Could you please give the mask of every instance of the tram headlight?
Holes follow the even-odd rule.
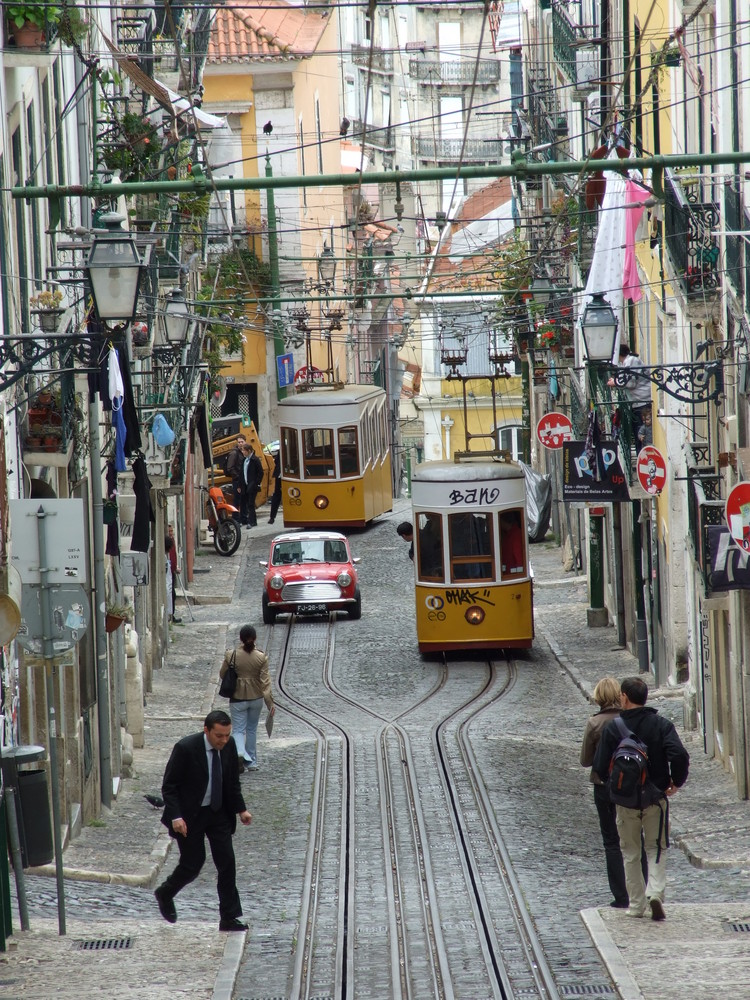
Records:
[[[482,623],[485,617],[485,611],[480,607],[476,605],[469,607],[465,613],[465,620],[471,625],[478,625]]]
[[[284,578],[279,575],[274,575],[269,581],[269,585],[272,589],[277,590],[282,590],[284,585]]]
[[[338,575],[337,580],[338,585],[343,589],[348,587],[351,583],[352,579],[350,574],[346,572],[343,572]]]
[[[314,506],[319,510],[324,510],[329,506],[329,501],[327,497],[323,495],[317,495],[314,500]]]

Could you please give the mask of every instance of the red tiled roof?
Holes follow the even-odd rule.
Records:
[[[313,12],[308,12],[303,8],[292,6],[282,0],[253,0],[253,7],[248,9],[242,0],[231,1],[217,8],[209,43],[208,64],[253,62],[258,60],[271,61],[306,58],[314,54],[329,19]]]

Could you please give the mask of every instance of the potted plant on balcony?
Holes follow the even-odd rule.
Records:
[[[47,332],[54,332],[57,328],[59,317],[62,311],[61,306],[63,298],[63,292],[59,289],[45,289],[30,298],[29,302],[33,313],[37,317],[41,329]]]
[[[560,342],[554,319],[549,319],[538,322],[536,326],[536,341],[539,348],[555,351],[559,350]]]
[[[17,48],[42,48],[47,40],[47,32],[49,28],[58,24],[62,14],[62,9],[58,7],[32,3],[28,2],[6,6],[6,14],[9,28]]]

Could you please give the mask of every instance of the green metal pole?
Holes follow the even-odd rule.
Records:
[[[275,356],[284,355],[285,348],[280,306],[281,300],[278,248],[278,238],[274,191],[273,187],[268,187],[267,192],[267,219],[269,254],[269,266],[271,282],[272,326]],[[266,178],[273,178],[272,164],[268,151],[266,157],[265,172]],[[286,397],[287,389],[279,386],[277,373],[277,399],[282,399]]]
[[[406,170],[375,171],[364,174],[367,184],[392,184],[412,181],[496,178],[505,176],[523,180],[537,177],[633,169],[654,171],[651,181],[656,198],[663,198],[662,175],[664,170],[682,167],[704,167],[750,163],[750,150],[700,154],[676,154],[629,158],[627,162],[620,160],[551,161],[543,163],[527,163],[524,159],[505,166],[500,164],[452,167],[436,167]],[[266,166],[266,176],[243,178],[213,178],[197,177],[191,180],[132,181],[115,184],[104,184],[94,181],[84,185],[26,185],[11,188],[11,197],[25,199],[47,199],[51,197],[115,197],[140,193],[168,193],[234,190],[251,190],[332,186],[350,187],[361,184],[362,176],[358,173],[274,177]]]
[[[530,369],[528,354],[526,354],[523,359],[521,365],[522,399],[522,420],[521,451],[523,460],[528,466],[531,462],[531,440],[530,419],[531,402]]]

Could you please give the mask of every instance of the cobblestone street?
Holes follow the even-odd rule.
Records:
[[[136,777],[125,780],[113,810],[69,845],[65,853],[68,938],[57,937],[54,871],[26,876],[32,930],[18,935],[0,965],[0,992],[11,997],[86,996],[87,984],[128,980],[126,996],[155,1000],[168,996],[258,998],[289,997],[307,853],[316,741],[309,723],[280,698],[272,740],[259,736],[260,770],[242,779],[254,823],[235,837],[240,892],[251,929],[244,947],[219,935],[213,867],[207,864],[199,880],[177,897],[178,923],[172,928],[160,919],[151,892],[159,871],[175,864],[158,816],[142,796],[159,790],[168,752],[179,737],[198,728],[215,700],[218,667],[224,648],[247,620],[259,626],[259,646],[272,649],[283,625],[260,627],[260,568],[273,528],[263,522],[246,536],[234,560],[203,554],[194,597],[226,603],[199,603],[174,630],[168,665],[156,674],[147,705],[146,747],[136,752]],[[625,963],[620,995],[665,1000],[675,994],[663,982],[655,993],[635,981],[622,955],[649,953],[656,929],[650,922],[628,921],[610,909],[602,848],[587,772],[578,764],[580,741],[590,709],[585,696],[600,675],[637,673],[637,661],[616,646],[616,630],[585,628],[585,580],[562,571],[557,547],[548,542],[531,548],[536,577],[537,638],[531,653],[518,659],[514,685],[471,720],[468,736],[516,874],[560,990],[612,993],[619,960]],[[391,515],[351,538],[353,553],[361,557],[362,620],[336,625],[333,679],[338,690],[388,719],[433,687],[440,665],[419,658],[413,622],[412,566],[394,527],[408,511],[403,500]],[[667,922],[657,931],[672,949],[683,946],[699,914],[742,919],[748,890],[748,811],[717,764],[706,760],[694,734],[682,733],[692,757],[690,781],[673,801],[672,839],[668,868]],[[337,723],[354,731],[355,800],[359,801],[376,779],[368,764],[368,729],[345,701],[339,703]],[[311,704],[332,700],[319,683],[319,663],[311,656],[298,677]],[[90,954],[74,950],[76,940],[104,937],[131,937],[129,950]],[[651,701],[681,725],[681,692],[657,692]],[[381,830],[356,827],[358,853],[382,851]],[[446,871],[455,863],[447,839],[430,841],[431,859]],[[441,898],[441,920],[447,928],[461,916],[463,899]],[[416,769],[424,755],[414,721],[410,727]],[[468,690],[477,678],[470,664],[454,676]],[[742,948],[742,935],[725,935],[718,945]],[[733,973],[710,964],[714,984]],[[391,996],[387,983],[359,996]],[[668,966],[678,988],[680,963],[674,959]],[[697,986],[691,997],[718,996]],[[371,893],[364,880],[354,898]],[[432,722],[419,722],[426,739]],[[596,918],[580,914],[602,907]]]

